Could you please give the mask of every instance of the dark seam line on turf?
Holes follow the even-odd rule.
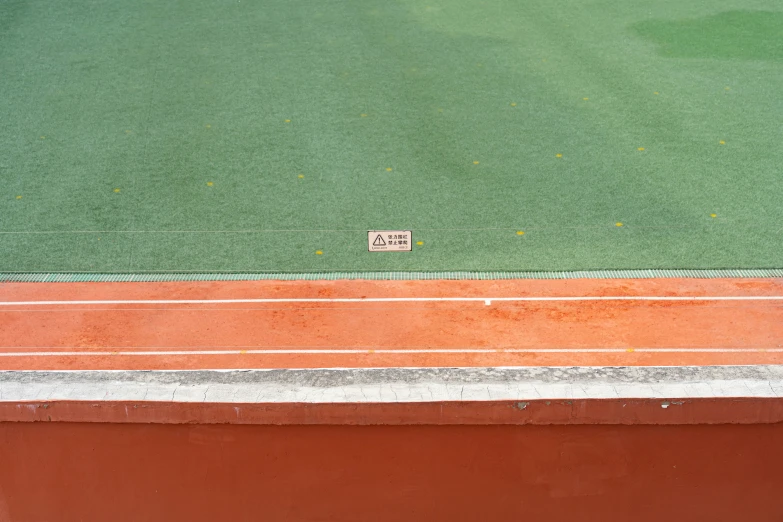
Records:
[[[377,228],[349,229],[269,229],[247,230],[73,230],[51,231],[0,231],[0,235],[49,234],[94,234],[129,233],[144,234],[203,233],[242,233],[246,234],[265,233],[299,232],[312,233],[331,233],[364,232],[371,230],[385,230]],[[570,226],[556,227],[528,227],[524,226],[510,227],[460,228],[421,228],[400,226],[399,229],[418,231],[513,231],[517,230],[534,231],[548,231],[568,229],[578,230],[589,229],[608,229],[613,230],[618,227],[612,223],[603,225]],[[632,225],[624,224],[622,228],[635,229],[649,228],[664,229],[673,229],[696,228],[699,224],[687,225]],[[702,224],[705,228],[714,225]],[[755,225],[747,225],[757,229]]]
[[[755,269],[617,269],[573,271],[368,271],[333,270],[318,272],[312,271],[296,272],[232,271],[158,271],[145,273],[89,272],[0,272],[0,282],[155,282],[178,281],[238,281],[261,280],[436,280],[482,280],[547,279],[645,279],[678,278],[708,279],[721,278],[783,278],[783,268]]]

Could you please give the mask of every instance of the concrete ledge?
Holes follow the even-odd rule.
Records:
[[[0,421],[49,420],[99,422],[187,422],[363,424],[452,423],[694,423],[783,422],[783,366],[718,366],[714,367],[614,367],[428,368],[193,371],[89,371],[55,372],[14,371],[0,372]]]
[[[155,371],[0,371],[0,401],[97,401],[116,400],[215,403],[368,403],[566,399],[783,397],[783,366],[715,366],[711,367],[569,367],[483,368],[410,368],[364,369]]]

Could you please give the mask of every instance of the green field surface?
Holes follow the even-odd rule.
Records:
[[[0,0],[0,271],[156,272],[161,271],[231,272],[418,271],[531,271],[635,269],[783,268],[783,4],[777,0],[383,0]],[[367,252],[367,230],[413,230],[413,252]]]

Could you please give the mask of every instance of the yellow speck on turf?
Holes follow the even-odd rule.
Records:
[[[207,184],[207,186],[211,186],[209,187],[213,186],[214,183],[212,181],[208,181]]]
[[[299,179],[303,179],[304,177],[304,175],[303,174],[299,174],[298,177]]]
[[[132,133],[132,131],[130,130],[126,130],[125,133],[128,134]]]
[[[120,188],[116,188],[113,190],[115,193],[119,193],[121,189]]]
[[[518,103],[512,102],[510,105],[513,107],[515,107],[517,104]]]
[[[387,167],[386,170],[387,172],[391,172],[393,169],[391,167]]]
[[[556,158],[562,158],[563,156],[563,154],[561,153],[557,153],[556,156]]]
[[[588,101],[589,99],[588,97],[584,97],[583,100],[584,101]]]
[[[41,138],[42,140],[46,138],[45,136],[40,136],[40,140]]]
[[[623,223],[619,222],[617,222],[615,223],[616,227],[622,227],[623,225]]]
[[[367,114],[365,113],[363,113],[360,115],[362,118],[367,117]]]
[[[287,123],[289,123],[292,121],[289,119],[283,120]]]
[[[419,247],[420,246],[424,245],[424,242],[423,241],[419,241],[416,243]]]
[[[445,110],[442,108],[438,108],[438,112],[441,113]]]
[[[481,162],[477,161],[473,161],[474,166],[475,165],[477,165]]]
[[[724,140],[720,140],[719,143],[719,144],[724,145],[725,145],[725,141]]]
[[[210,124],[206,124],[205,127],[205,128],[209,128],[207,129],[211,128],[211,125]]]
[[[713,213],[711,214],[710,215],[711,218],[716,218],[717,216],[717,214]]]
[[[643,147],[638,147],[637,150],[639,151],[643,151],[646,149]]]
[[[525,234],[525,232],[520,230],[515,233],[519,236],[521,236]]]
[[[323,253],[323,251],[319,250],[318,250],[314,253],[317,255],[322,255]]]
[[[17,196],[16,197],[17,201],[18,200],[22,199],[23,196],[19,195]]]
[[[659,93],[660,92],[656,91],[652,94],[657,95],[659,95]]]
[[[725,86],[725,90],[727,91],[731,90],[731,88],[727,86],[726,88]]]

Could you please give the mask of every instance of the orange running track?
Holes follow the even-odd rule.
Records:
[[[389,281],[290,281],[127,283],[8,283],[0,285],[0,370],[183,369],[394,367],[708,365],[783,364],[783,279],[649,279],[645,280]]]

